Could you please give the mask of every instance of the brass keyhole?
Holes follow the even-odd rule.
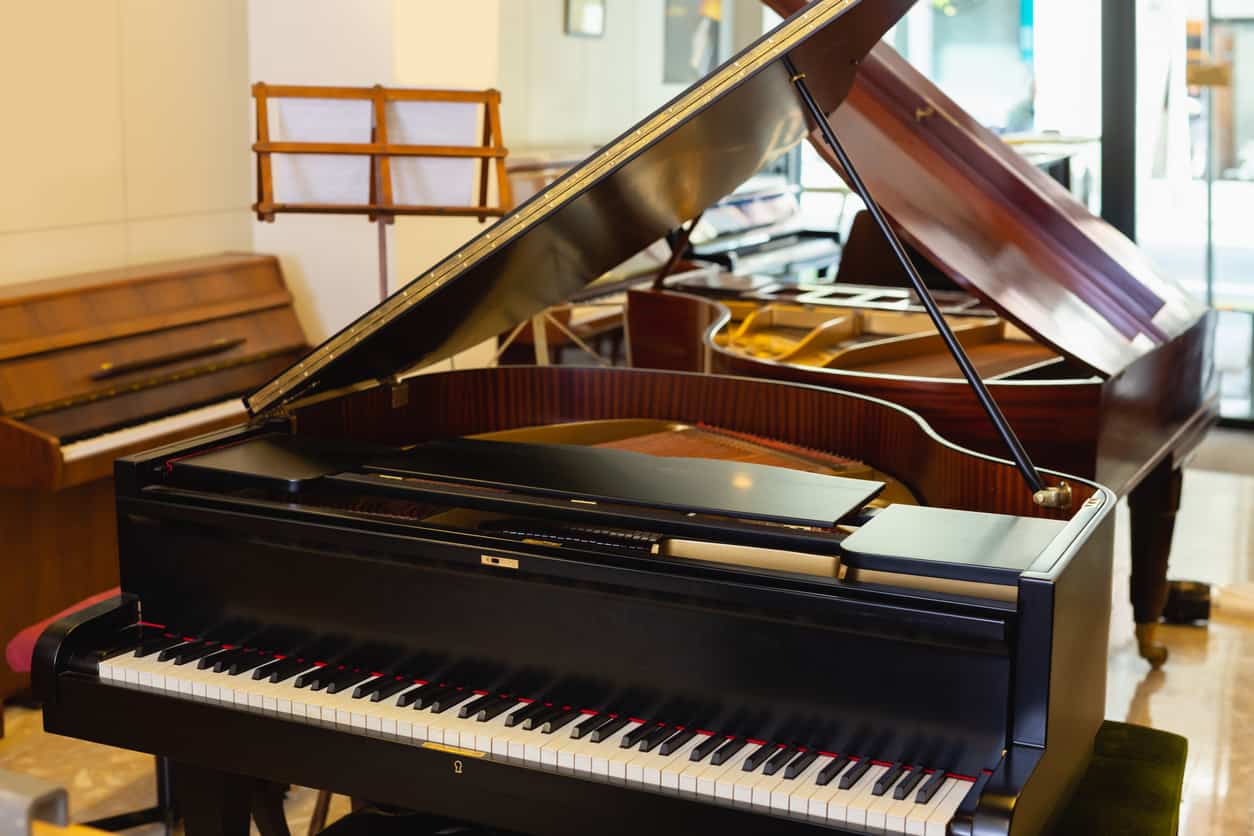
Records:
[[[453,766],[455,774],[463,774],[464,769],[462,760],[454,760]]]

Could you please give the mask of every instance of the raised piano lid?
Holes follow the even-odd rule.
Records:
[[[711,205],[805,138],[806,120],[781,58],[787,53],[815,79],[815,94],[826,108],[834,109],[849,89],[858,62],[908,8],[913,0],[817,0],[552,184],[431,269],[409,283],[245,400],[255,415],[306,396],[393,377],[440,360],[505,331],[550,306],[566,300],[580,288]]]
[[[865,58],[843,107],[824,109],[875,199],[897,225],[903,237],[954,280],[1024,329],[1066,356],[1103,375],[1113,376],[1144,354],[1182,334],[1206,312],[1180,285],[1157,274],[1144,253],[1114,228],[1092,214],[1064,188],[980,124],[887,45],[879,43]],[[805,6],[805,0],[763,0],[783,16]],[[815,147],[837,168],[834,158],[820,142]]]

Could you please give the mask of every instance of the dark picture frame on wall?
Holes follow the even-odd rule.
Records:
[[[605,31],[606,0],[565,0],[565,22],[564,29],[566,34],[581,37],[599,38],[603,36]]]

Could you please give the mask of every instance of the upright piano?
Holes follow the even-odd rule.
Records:
[[[119,456],[245,421],[248,416],[238,398],[289,365],[308,348],[275,257],[256,255],[222,255],[158,263],[0,287],[0,533],[5,545],[0,560],[0,640],[93,594],[115,587],[118,580],[112,462]],[[0,665],[0,700],[26,686],[26,679]]]
[[[1152,637],[1167,598],[1167,565],[1184,461],[1218,418],[1218,378],[1213,355],[1214,314],[1177,283],[1157,274],[1137,246],[1091,213],[1063,187],[982,126],[886,44],[877,44],[861,62],[847,100],[828,111],[830,124],[923,273],[947,305],[977,366],[1033,457],[1048,466],[1096,480],[1128,498],[1133,521],[1131,594],[1141,653],[1157,666],[1167,655]],[[906,277],[868,217],[859,217],[843,250],[835,284],[787,286],[742,272],[672,278],[660,293],[636,292],[628,300],[631,361],[642,367],[703,370],[804,382],[883,397],[918,411],[943,436],[977,451],[1004,456],[1003,442],[980,415],[979,404],[906,286]],[[765,0],[776,12],[790,14],[805,6],[803,0]],[[841,173],[836,157],[814,130],[814,147]]]
[[[47,731],[167,756],[188,835],[247,833],[250,806],[264,834],[283,832],[268,787],[294,783],[521,834],[601,834],[1044,833],[1085,767],[1103,716],[1114,494],[1085,479],[1045,471],[1041,502],[1009,463],[953,446],[912,412],[874,397],[766,380],[635,369],[509,366],[433,374],[408,373],[536,315],[712,203],[805,138],[807,122],[783,59],[821,79],[816,94],[830,108],[846,93],[853,67],[909,4],[818,0],[246,398],[251,423],[125,458],[116,467],[122,596],[51,625],[36,647],[35,682]]]

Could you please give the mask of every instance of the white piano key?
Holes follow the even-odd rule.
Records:
[[[799,804],[794,800],[799,795],[804,797],[808,796],[808,790],[812,789],[818,772],[830,758],[819,757],[804,770],[792,779],[786,778],[772,790],[770,801],[770,808],[779,813],[802,813],[805,809],[804,803]]]
[[[811,798],[818,792],[827,788],[821,787],[817,784],[818,773],[833,761],[833,757],[828,755],[820,755],[803,776],[798,776],[799,786],[790,793],[789,812],[796,815],[808,815]]]
[[[696,763],[691,760],[692,750],[706,741],[710,735],[703,732],[698,732],[691,745],[683,747],[683,756],[677,759],[673,759],[662,768],[659,778],[661,789],[676,792],[686,792],[683,788],[684,780],[683,776],[691,770],[694,774],[704,767],[702,763]],[[695,778],[691,778],[688,782],[689,788],[687,792],[695,793]],[[710,755],[704,761],[708,763]]]
[[[852,794],[848,802],[844,822],[852,827],[865,829],[867,821],[867,809],[876,798],[872,795],[875,784],[883,774],[887,772],[890,767],[875,764],[858,784],[850,788]],[[861,790],[857,791],[860,785]]]
[[[596,748],[591,760],[591,774],[605,778],[610,778],[610,759],[621,754],[621,741],[624,736],[640,726],[639,723],[631,722],[608,738],[595,744]]]
[[[944,797],[927,818],[924,836],[946,836],[948,829],[948,824],[972,787],[972,782],[959,779],[948,779],[945,783],[951,787]]]
[[[737,782],[749,774],[744,771],[744,762],[759,749],[763,748],[761,744],[749,744],[730,759],[730,765],[727,769],[719,771],[713,780],[713,796],[728,801],[734,800]],[[698,784],[698,795],[705,795],[703,782],[699,777]]]

